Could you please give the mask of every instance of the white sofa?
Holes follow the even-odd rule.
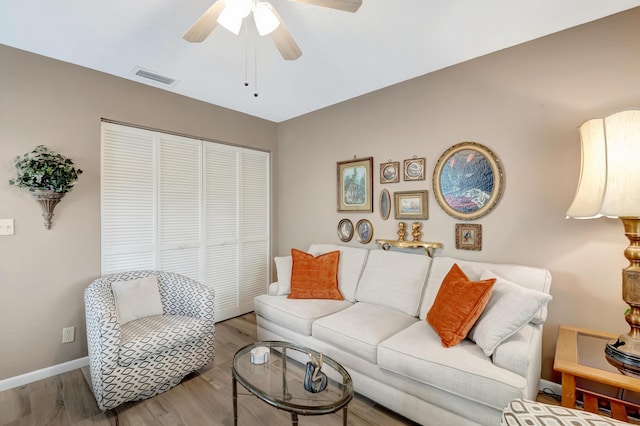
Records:
[[[352,375],[355,391],[416,422],[435,425],[499,425],[502,411],[511,400],[518,398],[535,399],[540,378],[542,333],[552,276],[547,270],[528,266],[482,263],[437,256],[432,259],[422,254],[359,248],[326,244],[313,244],[307,252],[316,255],[336,250],[340,251],[338,286],[345,300],[291,299],[287,298],[291,269],[291,259],[286,257],[275,258],[279,281],[270,285],[269,292],[254,299],[258,339],[263,340],[283,340],[297,343],[324,353],[342,364]],[[488,305],[469,335],[481,335],[476,329],[483,320],[488,327],[493,323],[510,337],[498,344],[488,357],[485,353],[487,343],[483,341],[484,349],[469,339],[449,348],[443,347],[440,337],[425,318],[436,297],[443,279],[455,262],[473,282],[487,275],[498,278]],[[500,294],[497,282],[504,282],[508,289],[517,287],[518,296],[493,303]],[[527,309],[531,312],[522,325],[508,317]],[[510,305],[503,318],[495,309]],[[537,299],[535,310],[531,309],[530,299]]]

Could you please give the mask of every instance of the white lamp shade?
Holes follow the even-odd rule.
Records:
[[[258,32],[261,36],[267,35],[274,31],[279,25],[279,21],[273,10],[272,6],[266,2],[258,2],[255,7],[254,14],[254,18],[255,22]]]
[[[235,15],[239,16],[243,18],[247,17],[252,10],[253,0],[224,0],[225,10],[227,10]]]
[[[240,28],[242,28],[242,20],[245,18],[235,12],[231,9],[225,7],[218,17],[218,23],[236,35],[240,34]]]
[[[640,217],[640,110],[618,112],[603,119],[592,119],[581,125],[579,129],[581,138],[582,150],[581,173],[575,197],[566,214],[567,217],[575,218],[618,217]]]

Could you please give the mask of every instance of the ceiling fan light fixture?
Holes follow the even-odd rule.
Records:
[[[266,2],[259,2],[255,5],[254,14],[254,19],[258,32],[262,36],[267,35],[274,31],[280,24],[279,20],[275,14],[272,5]]]
[[[240,31],[244,17],[235,12],[232,8],[225,6],[224,10],[222,11],[217,19],[218,24],[219,24],[228,30],[236,35],[238,35]]]
[[[225,0],[226,8],[228,8],[238,15],[245,19],[248,15],[252,12],[253,0]]]

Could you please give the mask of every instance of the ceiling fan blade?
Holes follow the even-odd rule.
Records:
[[[336,9],[348,12],[356,12],[362,4],[362,0],[290,0],[292,1],[320,6],[329,8]]]
[[[296,43],[277,11],[274,8],[272,11],[279,21],[279,25],[270,35],[281,55],[286,60],[297,60],[302,54],[302,52]]]
[[[224,7],[224,1],[218,0],[203,14],[183,36],[186,41],[193,42],[201,42],[207,38],[210,33],[214,30],[217,25],[217,20]]]

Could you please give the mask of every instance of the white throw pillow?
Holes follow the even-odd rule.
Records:
[[[491,356],[498,345],[517,332],[535,317],[536,313],[552,299],[551,295],[522,287],[514,283],[499,277],[491,271],[484,271],[481,275],[481,280],[492,278],[498,278],[492,290],[492,295],[482,314],[467,336],[482,349],[486,356]]]
[[[156,275],[150,275],[148,277],[125,281],[115,281],[111,285],[115,303],[118,320],[121,325],[139,318],[163,314],[163,309]]]
[[[274,257],[274,261],[276,266],[277,276],[277,280],[278,286],[276,295],[281,296],[290,294],[291,288],[292,263],[292,256],[287,256],[285,257]]]

